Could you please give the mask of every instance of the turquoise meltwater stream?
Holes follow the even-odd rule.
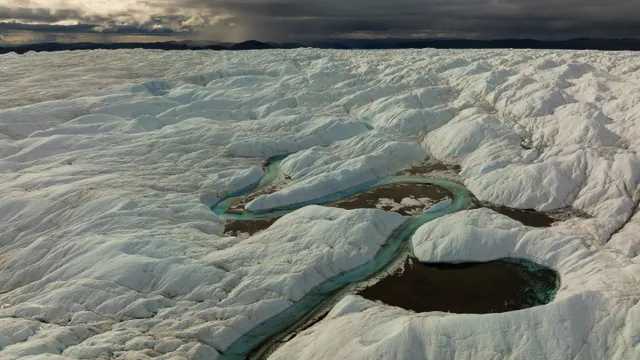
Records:
[[[257,220],[278,217],[310,204],[327,204],[375,187],[399,183],[416,183],[437,185],[448,189],[453,195],[453,200],[444,200],[422,214],[407,218],[402,225],[395,229],[373,259],[359,266],[329,278],[313,288],[304,296],[288,308],[256,326],[232,343],[223,353],[223,358],[228,360],[243,359],[250,352],[265,341],[293,324],[299,319],[319,305],[333,293],[347,285],[360,282],[375,275],[399,254],[413,233],[422,225],[432,220],[467,208],[471,204],[472,194],[461,185],[446,180],[406,177],[391,177],[358,185],[339,192],[316,199],[286,206],[257,212],[245,212],[238,214],[225,213],[237,198],[244,196],[281,178],[280,162],[285,156],[269,159],[264,176],[257,182],[222,198],[211,208],[214,213],[223,218],[237,220]]]

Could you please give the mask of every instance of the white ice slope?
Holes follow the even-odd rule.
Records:
[[[212,358],[257,322],[298,298],[321,278],[369,259],[399,219],[379,211],[342,212],[312,206],[287,216],[267,231],[244,241],[222,236],[224,225],[204,204],[257,181],[264,157],[296,151],[281,164],[293,183],[279,192],[256,199],[247,208],[255,210],[301,202],[386,176],[429,157],[462,166],[461,179],[479,199],[515,207],[549,210],[572,205],[594,217],[569,220],[548,230],[533,230],[484,210],[462,212],[429,224],[413,238],[419,257],[431,261],[487,260],[509,255],[526,257],[556,268],[563,277],[558,298],[549,305],[517,312],[483,316],[410,313],[349,296],[327,318],[307,331],[314,336],[298,336],[272,357],[340,358],[339,354],[361,354],[362,358],[434,357],[441,358],[532,358],[631,359],[640,354],[640,285],[640,216],[637,211],[639,176],[640,64],[635,53],[487,50],[325,51],[305,49],[237,52],[92,51],[0,56],[3,64],[0,117],[0,358],[116,357]]]
[[[547,229],[528,229],[517,222],[486,209],[461,212],[436,220],[421,227],[412,238],[415,255],[422,261],[443,262],[486,261],[509,257],[530,259],[558,270],[562,284],[554,301],[548,305],[508,313],[479,315],[459,315],[437,312],[420,314],[374,303],[357,296],[346,297],[333,310],[322,323],[302,333],[278,350],[271,359],[381,359],[516,358],[554,359],[559,358],[582,359],[634,359],[639,351],[638,336],[640,332],[634,322],[640,312],[637,300],[637,278],[624,269],[626,264],[607,253],[591,247],[579,236],[571,235],[572,229],[565,224]],[[618,329],[619,333],[612,335],[612,329]]]

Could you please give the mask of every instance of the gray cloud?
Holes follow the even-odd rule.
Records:
[[[243,40],[251,38],[261,40],[284,41],[355,36],[432,37],[436,36],[455,37],[500,38],[527,37],[549,39],[559,39],[584,36],[593,37],[640,37],[640,7],[635,0],[329,0],[139,0],[135,4],[156,11],[149,14],[140,14],[140,7],[132,7],[130,11],[93,14],[72,9],[36,8],[0,6],[0,21],[11,19],[24,23],[38,22],[21,30],[81,32],[91,31],[136,34],[140,33],[151,34],[181,33],[193,37],[207,38],[213,40]],[[70,20],[77,21],[78,25],[52,29],[40,23],[50,24]],[[7,28],[6,21],[0,28]]]
[[[77,10],[71,9],[36,8],[35,8],[1,6],[0,7],[0,20],[5,20],[9,19],[14,20],[23,20],[33,22],[40,22],[53,23],[61,20],[80,19],[83,17]]]
[[[215,4],[237,16],[240,22],[251,29],[250,33],[257,35],[267,31],[275,37],[286,37],[290,34],[300,34],[312,36],[342,36],[353,32],[388,33],[400,36],[416,34],[459,34],[484,38],[528,37],[551,38],[564,38],[580,36],[607,37],[640,36],[640,7],[636,1],[615,0],[611,1],[597,0],[514,0],[507,1],[493,0],[396,0],[392,1],[370,0],[340,1],[336,0],[311,1],[301,1],[277,2],[273,1],[257,3],[230,1]],[[209,1],[201,1],[202,5],[215,6]]]
[[[12,22],[0,22],[0,31],[31,31],[40,32],[63,33],[103,33],[126,34],[173,34],[177,32],[170,28],[160,28],[154,29],[128,25],[110,27],[108,28],[102,28],[101,25],[88,24],[66,25],[32,24],[27,24]]]
[[[78,41],[79,39],[97,41],[118,41],[117,36],[131,36],[140,35],[156,37],[160,36],[179,35],[183,32],[189,32],[193,30],[190,26],[178,26],[190,18],[185,16],[168,15],[150,16],[144,21],[138,21],[126,12],[114,13],[109,16],[81,12],[75,9],[33,8],[0,6],[0,41],[8,41],[12,36],[29,41]],[[73,34],[93,35],[91,37],[79,38]]]
[[[83,24],[66,26],[57,25],[41,24],[27,24],[11,22],[0,22],[0,31],[26,31],[49,32],[71,33],[76,32],[89,32],[94,31],[94,25],[87,24]]]

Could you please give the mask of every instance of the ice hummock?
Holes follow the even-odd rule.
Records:
[[[0,357],[57,356],[92,359],[104,355],[136,357],[213,358],[265,316],[296,300],[319,275],[354,266],[381,245],[397,218],[378,211],[332,212],[313,206],[278,223],[274,231],[246,240],[224,236],[224,222],[207,207],[221,197],[247,186],[261,176],[260,164],[268,156],[296,151],[282,165],[292,185],[249,206],[255,209],[307,200],[388,176],[428,157],[461,167],[460,178],[481,202],[546,211],[570,206],[592,215],[590,219],[567,219],[547,229],[528,228],[486,209],[450,214],[419,229],[412,242],[422,261],[481,261],[516,255],[557,269],[562,282],[557,298],[544,307],[486,317],[435,313],[419,316],[349,295],[336,305],[329,316],[279,349],[271,358],[323,359],[358,354],[364,358],[522,357],[630,359],[638,353],[640,254],[636,191],[640,175],[638,117],[640,106],[636,57],[620,52],[477,50],[340,51],[303,49],[248,52],[162,52],[137,50],[3,55],[3,87],[0,99]]]

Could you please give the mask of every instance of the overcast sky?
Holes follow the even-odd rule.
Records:
[[[312,39],[392,37],[520,38],[563,39],[575,37],[640,37],[640,0],[0,0],[0,42],[11,43],[34,41],[162,41],[180,39],[231,41],[254,39],[266,41],[302,41]]]

